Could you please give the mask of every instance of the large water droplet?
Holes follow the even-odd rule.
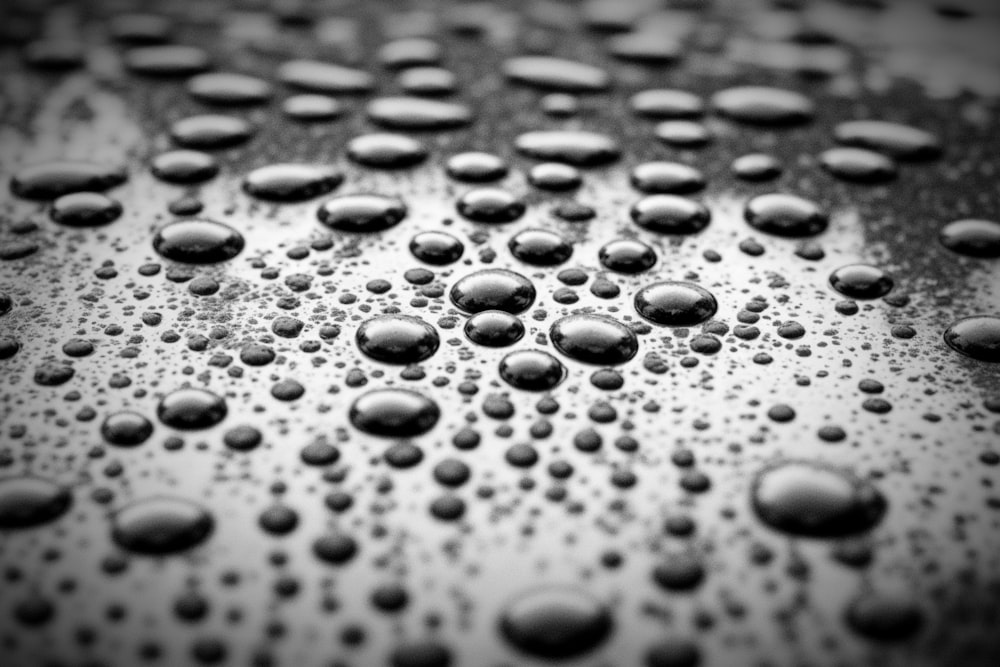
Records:
[[[180,45],[159,45],[134,48],[126,52],[124,59],[126,67],[134,73],[150,76],[165,77],[177,77],[190,76],[207,70],[211,65],[211,60],[205,51],[197,47]]]
[[[1000,257],[1000,223],[991,220],[973,219],[965,219],[949,223],[941,230],[940,241],[948,249],[963,255],[982,258],[995,258]]]
[[[253,127],[245,120],[232,116],[213,114],[205,114],[185,118],[177,121],[171,126],[170,134],[174,142],[181,146],[188,148],[207,150],[217,150],[237,146],[247,141],[254,133]]]
[[[359,349],[368,356],[383,362],[402,364],[415,363],[427,359],[437,351],[440,341],[437,333],[433,326],[418,318],[404,315],[391,314],[375,317],[361,324],[357,330],[356,339]]]
[[[520,135],[515,139],[515,147],[521,153],[529,157],[539,160],[565,163],[581,167],[597,166],[618,160],[620,154],[620,150],[614,140],[605,135],[583,130],[548,130],[528,132]]]
[[[554,346],[563,354],[579,361],[600,365],[616,365],[624,363],[636,355],[638,348],[638,341],[634,333],[623,324],[606,316],[587,314],[578,314],[562,318],[553,324],[550,331],[550,338]]]
[[[714,296],[706,289],[694,283],[674,281],[657,282],[643,288],[635,295],[634,304],[638,313],[643,317],[655,323],[668,326],[687,327],[694,326],[710,319],[717,312],[717,302]]]
[[[513,646],[530,655],[544,658],[561,659],[576,657],[585,654],[603,643],[611,633],[613,623],[610,613],[601,602],[584,591],[564,586],[546,586],[520,595],[507,605],[501,615],[500,626],[503,635]]]
[[[391,129],[428,130],[444,130],[468,125],[472,120],[472,113],[468,106],[463,104],[431,100],[413,97],[385,97],[372,100],[366,107],[367,116],[376,124]]]
[[[449,158],[446,164],[446,170],[449,176],[458,181],[477,183],[495,181],[500,179],[507,175],[508,169],[506,162],[501,158],[491,153],[473,151],[456,154]]]
[[[345,94],[369,92],[374,86],[374,77],[367,72],[334,64],[311,60],[294,60],[281,64],[276,75],[280,81],[288,86],[313,92],[331,94]]]
[[[982,361],[994,363],[1000,363],[1000,317],[994,316],[980,315],[960,319],[948,327],[944,334],[944,340],[953,349],[969,357]]]
[[[53,204],[50,213],[51,219],[59,224],[76,227],[101,226],[109,223],[120,217],[123,209],[119,202],[99,193],[91,192],[78,192],[60,196]]]
[[[225,399],[205,389],[193,388],[182,388],[164,396],[157,407],[157,415],[161,422],[170,427],[181,430],[196,430],[209,428],[221,422],[225,417],[228,411]]]
[[[374,232],[388,229],[396,225],[407,216],[407,208],[403,202],[395,198],[374,194],[352,194],[333,198],[323,203],[317,211],[318,219],[327,226],[345,232]]]
[[[511,345],[521,339],[525,333],[525,328],[522,322],[516,316],[501,310],[487,310],[472,315],[465,324],[464,331],[467,337],[474,343],[489,347],[503,347]]]
[[[186,550],[203,542],[213,531],[214,519],[204,508],[189,500],[164,496],[160,496],[137,501],[116,512],[112,518],[112,539],[122,548],[132,552],[150,555],[166,555]]]
[[[418,259],[426,263],[434,265],[445,265],[450,264],[460,259],[464,251],[464,246],[459,239],[445,232],[437,231],[426,231],[416,234],[410,241],[409,248],[412,254]]]
[[[572,92],[601,92],[610,87],[611,79],[607,72],[599,68],[572,60],[548,56],[523,56],[507,59],[503,65],[503,72],[508,79],[517,83],[544,89]]]
[[[349,417],[352,424],[360,430],[373,435],[389,437],[412,437],[420,435],[432,429],[440,417],[440,409],[433,400],[419,393],[409,390],[388,388],[375,390],[364,394],[355,400],[350,409]]]
[[[888,592],[868,591],[852,600],[845,611],[845,619],[848,626],[859,634],[870,639],[887,642],[903,641],[916,635],[924,626],[924,614],[917,602],[907,593],[899,591]]]
[[[687,91],[672,89],[650,89],[638,93],[630,98],[629,104],[633,112],[639,115],[654,118],[692,118],[700,116],[704,113],[704,103],[700,97]]]
[[[188,92],[195,98],[204,103],[222,105],[252,105],[263,104],[270,100],[273,94],[272,88],[268,82],[259,78],[238,73],[224,72],[213,72],[194,76],[187,83]]]
[[[633,168],[630,175],[630,181],[634,187],[644,193],[687,194],[704,189],[706,182],[704,174],[698,169],[681,163],[662,161],[655,161],[641,164]]]
[[[109,415],[102,424],[101,433],[106,442],[113,445],[122,446],[136,446],[146,441],[153,433],[153,423],[143,415],[132,411],[121,411]]]
[[[832,272],[829,278],[830,285],[838,292],[853,299],[875,299],[887,295],[892,289],[895,283],[890,276],[878,267],[865,264],[853,264],[841,267]]]
[[[761,232],[784,237],[800,237],[813,236],[821,233],[827,228],[829,220],[827,214],[812,201],[790,194],[776,193],[757,196],[747,203],[744,213],[745,218],[750,225]]]
[[[29,475],[0,477],[0,529],[18,529],[35,527],[53,521],[62,516],[69,510],[72,503],[72,497],[69,490],[50,480]]]
[[[331,167],[302,164],[281,163],[264,166],[251,171],[246,177],[243,183],[243,188],[247,193],[264,200],[287,202],[303,201],[329,192],[338,187],[343,180],[343,175],[338,169]]]
[[[657,257],[653,249],[646,244],[634,239],[619,239],[608,243],[601,248],[598,255],[600,263],[610,270],[621,273],[630,274],[640,273],[649,269],[655,265]]]
[[[869,184],[882,183],[892,180],[897,176],[898,170],[894,161],[890,158],[880,153],[863,148],[847,147],[839,147],[826,150],[819,157],[821,166],[835,176],[846,181]]]
[[[125,183],[127,177],[124,169],[106,164],[82,161],[56,161],[31,165],[21,168],[10,181],[11,192],[18,197],[35,200],[51,200],[71,193],[82,192],[101,192]]]
[[[535,287],[528,278],[512,271],[501,269],[488,269],[475,272],[462,277],[453,287],[450,293],[451,300],[459,308],[466,312],[477,313],[488,310],[501,310],[509,313],[516,314],[524,311],[533,303],[536,295]]]
[[[173,261],[196,264],[216,263],[231,259],[240,253],[244,246],[244,239],[239,232],[225,224],[209,220],[193,219],[172,222],[160,228],[156,233],[153,240],[153,247],[162,256]]]
[[[428,157],[428,152],[424,144],[414,138],[399,134],[385,133],[374,133],[357,136],[349,141],[347,147],[347,154],[353,161],[365,166],[382,169],[400,169],[414,166],[424,161]]]
[[[899,160],[914,161],[932,159],[940,156],[942,149],[939,140],[933,135],[917,128],[893,122],[870,120],[859,120],[840,123],[834,129],[834,138],[840,143],[851,146],[855,146],[885,153]]]
[[[552,266],[560,264],[568,260],[572,254],[572,245],[555,232],[539,229],[527,229],[518,233],[511,238],[508,245],[513,256],[522,262],[538,266]]]
[[[158,154],[152,161],[151,166],[152,173],[161,180],[172,183],[189,184],[202,182],[210,179],[217,175],[220,167],[213,156],[199,151],[181,149]]]
[[[456,205],[458,212],[469,220],[490,223],[504,223],[511,222],[521,217],[526,209],[526,205],[520,198],[505,190],[498,188],[477,188],[467,192],[461,196]]]
[[[799,93],[783,89],[761,86],[740,86],[718,92],[712,98],[712,105],[717,112],[729,118],[746,123],[764,125],[790,125],[803,123],[812,119],[815,113],[814,105],[810,99]]]
[[[565,367],[553,356],[543,351],[537,350],[519,350],[509,354],[502,359],[499,366],[499,373],[502,379],[515,388],[532,391],[543,391],[551,389],[560,383],[565,375]]]

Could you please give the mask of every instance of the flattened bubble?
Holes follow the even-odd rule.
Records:
[[[798,196],[781,193],[759,195],[749,201],[745,207],[744,216],[748,223],[759,231],[777,236],[793,238],[818,235],[827,229],[829,221],[828,215],[813,202]]]
[[[648,89],[640,92],[632,96],[629,101],[629,106],[634,113],[641,116],[652,118],[695,118],[704,114],[704,103],[701,97],[687,91],[672,89]]]
[[[457,128],[470,124],[473,118],[471,109],[464,104],[431,100],[415,97],[383,97],[372,100],[366,107],[366,112],[370,120],[376,124],[386,128],[431,131]]]
[[[0,530],[30,528],[52,522],[68,512],[72,504],[72,497],[68,489],[48,479],[29,475],[0,477]]]
[[[450,298],[457,307],[468,313],[477,313],[488,310],[500,310],[513,314],[517,314],[527,309],[535,301],[536,291],[531,281],[523,275],[504,269],[486,269],[469,274],[461,278],[451,289]]]
[[[440,409],[433,400],[419,393],[409,390],[388,388],[374,390],[362,395],[355,400],[350,409],[349,418],[352,424],[361,431],[374,435],[389,437],[414,437],[430,431],[440,418]]]
[[[207,53],[202,49],[196,47],[180,45],[160,45],[133,48],[126,52],[124,59],[126,67],[132,72],[148,76],[167,77],[177,77],[190,76],[207,70],[211,65],[211,61]]]
[[[620,158],[620,149],[614,140],[605,135],[583,130],[544,130],[528,132],[520,135],[515,140],[516,151],[534,159],[555,162],[561,162],[580,167],[592,167],[612,162]]]
[[[151,162],[151,172],[159,179],[170,183],[187,184],[199,183],[215,177],[219,171],[219,166],[215,158],[208,154],[200,151],[181,149],[158,154]]]
[[[52,200],[68,194],[80,192],[102,192],[122,184],[126,181],[127,177],[124,169],[112,165],[83,161],[66,160],[41,163],[21,168],[12,178],[10,184],[11,192],[21,198],[41,201]]]
[[[657,258],[653,249],[646,244],[634,239],[619,239],[608,243],[599,250],[598,256],[600,263],[608,269],[620,273],[632,274],[644,272],[655,265]]]
[[[513,344],[522,338],[525,333],[525,327],[519,318],[509,313],[499,310],[487,310],[472,315],[467,321],[464,327],[465,335],[474,343],[489,347],[505,347]]]
[[[550,338],[555,348],[568,357],[587,363],[605,366],[622,364],[634,357],[638,349],[638,341],[635,334],[623,324],[606,316],[586,314],[579,314],[565,317],[555,322],[550,329]]]
[[[276,76],[283,84],[296,88],[313,92],[331,94],[353,94],[370,92],[374,87],[374,77],[366,71],[313,60],[293,60],[280,65]]]
[[[201,506],[189,500],[167,496],[158,496],[134,502],[117,511],[112,517],[112,540],[122,548],[133,553],[152,555],[167,555],[190,549],[206,540],[214,529],[214,520],[211,514]]]
[[[978,219],[964,219],[949,223],[942,228],[939,238],[943,246],[954,252],[971,257],[986,258],[995,258],[1000,257],[1000,223],[995,221]]]
[[[658,194],[644,197],[630,208],[630,217],[642,228],[661,234],[677,235],[698,233],[707,227],[711,220],[711,213],[703,204],[677,195]]]
[[[50,215],[53,221],[63,225],[75,227],[101,226],[114,221],[120,216],[123,210],[119,202],[100,193],[92,192],[77,192],[61,196],[53,202]]]
[[[543,89],[585,93],[602,92],[610,87],[611,79],[607,72],[597,67],[571,60],[548,56],[521,56],[508,59],[503,63],[503,73],[511,81],[524,85]]]
[[[754,510],[760,519],[775,529],[792,535],[821,538],[843,537],[868,531],[881,521],[887,509],[886,499],[873,485],[850,472],[822,464],[804,461],[786,461],[767,467],[755,477],[751,491],[751,501]]]
[[[268,82],[260,78],[232,72],[214,72],[197,75],[191,78],[187,84],[188,91],[195,99],[208,104],[241,106],[263,104],[269,101],[273,95],[273,90]]]
[[[554,266],[565,262],[571,257],[573,250],[572,245],[555,232],[539,229],[527,229],[516,234],[509,241],[508,246],[513,256],[522,262],[538,266]]]
[[[738,86],[721,91],[712,96],[712,105],[716,112],[731,119],[750,124],[773,126],[802,124],[811,120],[815,114],[815,106],[810,99],[799,93],[790,90],[761,86]]]
[[[244,246],[244,240],[241,234],[227,225],[214,221],[202,219],[191,219],[172,222],[160,228],[156,233],[153,240],[153,247],[158,253],[167,259],[174,261],[195,264],[217,263],[231,259],[240,253]]]
[[[335,119],[344,114],[344,108],[337,99],[325,95],[315,94],[301,94],[288,97],[282,103],[282,112],[291,119],[303,122],[314,122]]]
[[[747,181],[756,182],[772,180],[780,176],[783,172],[783,168],[780,162],[773,156],[761,153],[751,153],[736,158],[731,165],[731,170],[735,176]]]
[[[448,233],[439,231],[426,231],[416,234],[410,241],[409,248],[412,254],[418,259],[426,263],[434,265],[445,265],[450,264],[460,259],[464,252],[464,246],[459,239]]]
[[[878,267],[865,264],[854,264],[841,267],[832,272],[829,278],[830,285],[838,292],[853,299],[875,299],[884,296],[890,292],[894,286],[894,280],[886,273]]]
[[[406,217],[407,211],[406,205],[396,198],[375,194],[351,194],[333,198],[323,203],[317,211],[318,220],[327,226],[340,231],[362,233],[382,231],[395,226]]]
[[[704,174],[699,170],[683,163],[663,161],[654,161],[640,164],[634,167],[630,174],[630,183],[641,192],[652,194],[688,194],[704,189],[706,182]]]
[[[475,222],[494,223],[507,223],[518,219],[526,212],[526,206],[522,199],[507,190],[496,188],[477,188],[467,192],[460,197],[456,205],[456,210],[464,217]]]
[[[401,364],[415,363],[428,359],[437,351],[440,343],[439,337],[434,327],[419,318],[405,315],[392,314],[379,316],[363,322],[357,330],[356,341],[359,348],[366,355],[383,362]]]
[[[543,658],[564,659],[581,656],[603,644],[611,633],[613,625],[612,618],[607,608],[598,600],[585,591],[567,586],[548,585],[520,594],[505,606],[500,618],[501,633],[511,645],[529,655]]]
[[[504,178],[508,172],[508,167],[505,161],[500,157],[490,153],[475,151],[470,151],[451,156],[446,163],[446,170],[448,175],[455,180],[474,183],[495,181]]]
[[[839,147],[826,150],[819,157],[821,166],[827,171],[841,180],[858,183],[869,184],[883,183],[895,179],[898,173],[897,165],[890,157],[874,151],[863,148],[847,147]]]
[[[427,148],[420,141],[404,135],[387,133],[374,133],[355,137],[348,142],[347,149],[348,157],[359,164],[370,167],[384,169],[400,169],[414,166],[426,160],[428,153]]]
[[[964,355],[980,361],[995,363],[1000,363],[1000,317],[984,315],[961,318],[946,329],[943,340],[954,350]]]
[[[909,639],[918,634],[924,625],[924,613],[913,597],[903,592],[890,592],[868,591],[854,598],[846,608],[844,616],[847,625],[855,632],[869,639],[884,642],[897,642]]]
[[[663,281],[644,287],[635,295],[634,304],[637,312],[646,319],[655,323],[669,326],[688,327],[703,323],[715,315],[718,307],[716,299],[708,290],[694,283],[675,281]]]
[[[934,159],[942,154],[942,146],[937,137],[923,130],[903,124],[873,120],[859,120],[840,123],[834,129],[834,138],[839,143],[868,149],[888,154],[898,160],[907,161],[917,161]]]
[[[343,175],[336,167],[287,163],[280,163],[265,166],[253,170],[245,178],[242,186],[245,192],[260,199],[282,202],[295,202],[307,200],[331,192],[343,182]]]
[[[204,114],[189,117],[176,121],[171,127],[170,133],[173,141],[182,147],[195,149],[216,150],[233,147],[246,142],[254,133],[253,127],[245,120],[232,116],[213,114]]]
[[[228,409],[225,399],[205,389],[193,388],[182,388],[170,393],[163,397],[157,408],[157,416],[164,425],[180,430],[197,430],[209,428],[219,423],[226,417]]]
[[[502,359],[499,366],[500,377],[507,383],[516,388],[530,391],[545,391],[553,388],[559,384],[565,376],[566,370],[562,363],[550,354],[539,350],[519,350],[509,354]]]
[[[120,446],[136,446],[146,441],[153,433],[153,423],[143,415],[133,411],[121,411],[108,416],[101,425],[101,433],[104,440],[110,444]]]

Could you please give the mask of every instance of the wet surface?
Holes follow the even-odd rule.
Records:
[[[229,3],[64,3],[2,10],[0,309],[0,665],[410,665],[995,665],[1000,657],[1000,492],[1000,226],[997,10],[990,2],[753,2],[311,3],[245,0]]]

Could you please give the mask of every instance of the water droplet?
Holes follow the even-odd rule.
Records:
[[[538,350],[519,350],[509,354],[502,359],[499,366],[499,373],[502,379],[515,388],[532,391],[545,391],[553,388],[561,382],[565,375],[566,370],[562,363],[548,353]]]
[[[115,513],[112,518],[112,538],[121,548],[135,553],[151,555],[166,555],[186,550],[203,542],[213,531],[214,519],[204,508],[189,500],[165,496],[159,496],[137,501],[128,505]]]
[[[157,415],[161,422],[167,426],[180,430],[197,430],[209,428],[221,422],[225,417],[228,411],[227,404],[223,398],[207,390],[195,388],[182,388],[164,396],[157,408]]]
[[[20,169],[10,181],[11,192],[21,198],[44,201],[58,198],[64,195],[79,192],[101,192],[125,183],[127,176],[122,168],[104,164],[82,161],[55,161],[26,166]]]
[[[977,219],[965,219],[952,222],[945,225],[940,234],[940,240],[943,245],[950,250],[963,255],[982,258],[1000,258],[1000,223],[994,221]]]
[[[486,310],[472,315],[465,324],[464,331],[467,337],[474,343],[489,347],[505,347],[511,345],[521,339],[525,333],[525,328],[520,319],[509,313],[498,310]]]
[[[599,250],[599,260],[601,264],[610,270],[622,273],[631,274],[640,273],[649,269],[656,263],[656,254],[651,247],[637,240],[631,239],[619,239],[608,243]]]
[[[419,37],[406,37],[387,42],[380,47],[377,54],[378,61],[384,66],[390,69],[399,69],[411,67],[434,65],[441,61],[443,54],[441,45],[430,39]]]
[[[577,657],[592,650],[604,642],[610,634],[613,626],[612,617],[604,605],[588,593],[571,587],[549,585],[522,594],[506,605],[501,615],[500,626],[503,635],[513,646],[530,655],[545,658],[559,659]]]
[[[629,33],[614,36],[608,39],[607,43],[609,54],[621,60],[648,65],[664,65],[672,63],[680,59],[684,48],[681,43],[662,34],[658,31],[649,30]]]
[[[964,355],[980,361],[995,363],[1000,363],[1000,317],[983,315],[962,318],[947,328],[944,334],[944,340],[951,348]]]
[[[219,171],[218,163],[211,155],[198,151],[184,149],[171,151],[157,155],[153,160],[151,166],[152,173],[161,180],[172,183],[185,184],[199,183],[210,179],[217,175]]]
[[[134,48],[126,52],[124,59],[127,68],[132,72],[148,76],[167,77],[179,77],[195,75],[210,68],[211,62],[207,52],[197,47],[178,45],[159,45]]]
[[[280,65],[277,74],[278,79],[286,85],[311,92],[330,94],[351,94],[368,92],[374,88],[374,77],[367,72],[334,64],[311,60],[293,60]]]
[[[513,314],[523,312],[533,303],[536,295],[535,287],[528,278],[512,271],[501,269],[488,269],[475,272],[462,277],[453,287],[450,293],[451,301],[464,312],[477,313],[488,310],[500,310]]]
[[[687,120],[669,120],[658,123],[653,132],[659,140],[671,146],[682,148],[695,148],[704,146],[712,141],[712,134],[706,126],[698,122]]]
[[[550,191],[561,192],[576,189],[582,184],[582,177],[578,169],[570,165],[556,162],[547,162],[533,165],[528,174],[528,181],[537,188]]]
[[[357,136],[349,141],[347,147],[347,154],[353,161],[365,166],[382,169],[401,169],[414,166],[426,160],[428,152],[423,143],[406,135],[387,133],[375,133]]]
[[[456,207],[459,213],[468,219],[476,222],[497,223],[505,223],[514,221],[521,217],[526,211],[526,205],[520,198],[505,190],[498,188],[476,188],[465,193],[458,201]]]
[[[550,339],[557,350],[569,357],[587,363],[606,366],[622,364],[634,357],[638,349],[638,341],[634,333],[623,324],[606,316],[586,314],[579,314],[562,318],[553,324],[550,331]]]
[[[329,192],[338,187],[343,180],[343,175],[337,168],[304,164],[279,163],[257,168],[248,174],[243,183],[243,188],[248,194],[264,200],[286,202],[295,202],[307,200]]]
[[[146,441],[153,434],[153,425],[151,421],[141,414],[133,411],[121,411],[110,415],[102,422],[101,433],[105,441],[112,445],[125,446],[136,446]]]
[[[391,314],[376,317],[361,324],[357,330],[356,341],[360,350],[368,356],[383,362],[401,364],[417,363],[430,357],[437,351],[440,341],[437,333],[433,326],[416,317]]]
[[[374,194],[352,194],[333,198],[323,203],[317,212],[318,219],[327,226],[340,231],[361,233],[382,231],[393,227],[406,217],[407,209],[403,202],[395,198]]]
[[[99,226],[107,224],[117,219],[121,214],[123,209],[119,202],[102,194],[93,192],[78,192],[61,196],[53,202],[50,214],[51,219],[60,224],[76,227]]]
[[[350,408],[349,417],[352,424],[360,430],[373,435],[389,437],[415,437],[432,429],[440,417],[440,409],[433,400],[415,391],[388,388],[371,391],[357,398]]]
[[[761,232],[783,237],[801,237],[812,236],[822,233],[827,228],[829,220],[827,214],[813,202],[794,195],[779,193],[756,196],[747,203],[744,213],[745,218],[750,225]]]
[[[773,156],[761,153],[751,153],[739,157],[732,162],[731,169],[734,175],[746,181],[756,182],[772,180],[780,176],[784,172],[781,163]]]
[[[662,161],[655,161],[641,164],[633,168],[630,175],[630,182],[635,188],[644,193],[687,194],[704,189],[706,182],[704,174],[698,169],[681,163]]]
[[[463,104],[431,100],[414,97],[385,97],[372,100],[366,107],[366,112],[370,120],[376,124],[386,128],[431,131],[451,129],[470,124],[473,117],[470,108]]]
[[[35,527],[55,520],[68,512],[72,504],[72,497],[69,490],[48,479],[28,475],[0,477],[0,530],[19,529]]]
[[[629,105],[633,112],[639,115],[652,118],[692,118],[701,116],[704,112],[704,103],[700,97],[687,91],[672,89],[651,89],[639,92],[630,98]]]
[[[253,127],[245,120],[232,116],[213,114],[205,114],[189,117],[176,121],[171,127],[170,132],[172,140],[179,145],[188,148],[208,150],[216,150],[233,147],[246,142],[254,133]]]
[[[412,67],[402,72],[397,79],[401,89],[410,95],[427,96],[432,97],[450,95],[458,89],[458,79],[451,71],[438,67]]]
[[[939,140],[933,135],[920,129],[901,124],[883,121],[868,120],[842,122],[834,128],[834,137],[839,143],[868,149],[888,154],[898,160],[915,161],[932,159],[941,156],[942,150]]]
[[[864,264],[854,264],[841,267],[832,272],[829,278],[830,285],[838,292],[853,299],[875,299],[884,296],[890,292],[894,286],[894,282],[890,276],[877,267]]]
[[[882,154],[864,148],[844,147],[839,147],[826,150],[819,157],[821,166],[835,176],[846,181],[869,184],[882,183],[895,179],[898,172],[895,162],[890,158]]]
[[[161,256],[174,261],[195,264],[217,263],[231,259],[240,253],[244,246],[244,240],[241,234],[227,225],[215,221],[200,219],[191,219],[172,222],[160,228],[156,233],[153,240],[153,247]]]
[[[282,104],[282,110],[289,118],[302,122],[315,122],[335,119],[344,113],[343,107],[337,99],[325,95],[313,94],[298,94],[286,98]]]
[[[555,232],[539,229],[529,229],[519,232],[510,239],[508,246],[513,256],[523,262],[537,266],[552,266],[560,264],[568,260],[572,254],[573,250],[572,245]]]
[[[620,150],[614,140],[605,135],[581,130],[548,130],[527,132],[518,136],[515,141],[517,151],[530,158],[551,162],[561,162],[580,167],[592,167],[615,161],[620,157]]]
[[[508,79],[517,83],[537,88],[570,92],[600,92],[610,88],[611,78],[604,70],[590,65],[571,60],[548,56],[522,56],[508,59],[503,64],[503,72]]]
[[[911,638],[921,630],[924,624],[924,614],[920,607],[909,594],[902,592],[884,592],[870,591],[860,595],[850,602],[845,613],[845,621],[851,629],[863,636],[873,640],[889,642],[901,641]]]
[[[642,288],[636,295],[634,301],[637,312],[646,319],[661,325],[684,327],[694,326],[710,319],[717,312],[717,302],[714,296],[706,289],[694,283],[674,281],[663,281]]]
[[[814,105],[810,99],[799,93],[783,89],[761,86],[740,86],[718,92],[712,98],[712,107],[722,115],[741,122],[760,125],[793,125],[810,121],[815,113]]]
[[[490,153],[473,151],[456,154],[449,158],[446,164],[446,169],[449,176],[458,181],[478,183],[498,180],[506,176],[509,168],[502,158]]]
[[[703,204],[677,195],[660,195],[645,196],[630,208],[630,216],[640,227],[653,232],[672,235],[693,234],[701,231],[707,227],[711,219],[711,213]]]
[[[264,104],[270,100],[273,94],[272,88],[268,82],[259,78],[238,73],[224,72],[214,72],[197,75],[191,78],[187,84],[188,92],[196,99],[204,103],[222,105],[253,105]]]
[[[789,461],[770,466],[756,476],[751,493],[752,506],[760,519],[774,528],[789,534],[810,537],[842,537],[866,531],[878,524],[885,514],[887,505],[883,496],[873,485],[849,472],[822,464],[802,461]]]
[[[450,264],[460,259],[464,252],[464,246],[460,240],[448,233],[437,231],[426,231],[416,234],[410,241],[409,248],[412,254],[418,259],[426,263],[434,265],[445,265]]]

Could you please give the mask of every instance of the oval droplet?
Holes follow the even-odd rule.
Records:
[[[964,219],[949,223],[941,230],[940,241],[945,247],[954,252],[971,257],[986,258],[1000,258],[1000,223],[995,221],[978,219]]]
[[[776,193],[757,196],[747,203],[744,213],[744,217],[750,225],[759,231],[777,236],[794,238],[818,235],[827,229],[829,221],[827,214],[811,201],[791,194]]]
[[[249,194],[260,199],[282,202],[295,202],[307,200],[330,192],[339,186],[343,180],[343,175],[337,168],[304,164],[280,163],[258,168],[250,172],[243,181],[243,189]]]
[[[572,60],[548,56],[521,56],[508,59],[503,64],[504,75],[510,80],[520,84],[543,89],[570,92],[602,92],[610,87],[611,79],[607,72],[599,68]]]
[[[417,363],[431,357],[439,347],[439,337],[434,327],[419,318],[405,315],[390,314],[376,317],[366,321],[359,326],[356,336],[357,345],[364,354],[383,362],[401,364]]]
[[[176,553],[194,547],[207,539],[214,529],[214,519],[203,507],[189,500],[165,496],[159,496],[133,502],[112,515],[112,538],[117,545],[130,552],[148,555],[164,555]]]
[[[41,163],[24,167],[13,176],[10,183],[11,192],[21,198],[41,201],[52,200],[68,194],[80,192],[102,192],[122,184],[127,180],[126,172],[122,168],[100,163],[67,160]]]
[[[960,319],[947,328],[944,334],[944,340],[951,348],[964,355],[977,360],[992,363],[1000,363],[1000,317],[994,316],[980,315]]]
[[[156,233],[153,240],[153,247],[158,253],[167,259],[174,261],[195,264],[217,263],[231,259],[239,254],[244,246],[244,240],[241,234],[227,225],[211,220],[191,219],[172,222],[160,228]]]
[[[545,391],[553,388],[561,382],[565,375],[566,369],[555,357],[543,351],[537,350],[519,350],[509,354],[502,359],[499,366],[499,373],[502,379],[515,388],[531,391]]]
[[[68,489],[50,480],[30,475],[0,477],[0,530],[29,528],[45,524],[55,520],[67,513],[72,505],[72,497]]]
[[[634,304],[637,311],[645,319],[661,325],[680,327],[688,327],[703,323],[715,315],[718,307],[716,299],[708,290],[694,283],[675,281],[663,281],[644,287],[635,295]]]
[[[520,595],[506,605],[501,615],[500,626],[503,636],[516,648],[532,656],[554,659],[573,658],[587,653],[603,643],[610,634],[613,626],[611,615],[605,606],[588,593],[571,587],[549,585]]]
[[[486,310],[472,315],[465,324],[464,331],[467,337],[474,343],[488,347],[505,347],[511,345],[521,339],[525,333],[525,327],[519,318],[509,313],[499,310]]]
[[[423,395],[410,390],[388,388],[371,391],[357,398],[350,408],[349,417],[352,424],[361,431],[374,435],[389,437],[415,437],[432,429],[440,417],[440,409],[434,401]]]
[[[180,430],[197,430],[209,428],[219,423],[226,417],[228,409],[225,399],[205,389],[193,388],[182,388],[164,396],[157,407],[157,416],[164,425]]]
[[[630,216],[640,227],[660,234],[679,235],[698,233],[707,227],[711,220],[711,213],[703,204],[680,196],[659,194],[645,197],[631,207]]]
[[[601,365],[616,365],[624,363],[634,357],[638,349],[638,341],[635,334],[623,324],[606,316],[587,314],[579,314],[565,317],[555,322],[550,329],[550,338],[555,348],[568,357],[587,363]]]
[[[712,107],[722,115],[741,122],[760,125],[793,125],[810,121],[815,116],[815,108],[813,102],[802,94],[788,90],[763,86],[738,86],[721,91],[712,96]]]
[[[894,286],[894,280],[886,273],[878,267],[865,264],[854,264],[841,267],[832,272],[829,279],[830,285],[838,292],[853,299],[875,299],[884,296],[890,292]]]
[[[469,313],[477,313],[488,310],[500,310],[513,314],[517,314],[524,311],[535,301],[536,289],[529,279],[522,275],[505,269],[487,269],[468,274],[455,283],[450,293],[451,300],[460,309]]]
[[[317,211],[318,218],[324,225],[340,231],[362,233],[382,231],[395,226],[407,216],[406,204],[396,198],[373,194],[351,194],[333,198],[323,203]]]
[[[614,141],[606,135],[580,130],[547,130],[529,132],[519,135],[514,142],[517,151],[531,158],[544,161],[565,163],[580,167],[592,167],[612,162],[620,158],[620,149]]]

